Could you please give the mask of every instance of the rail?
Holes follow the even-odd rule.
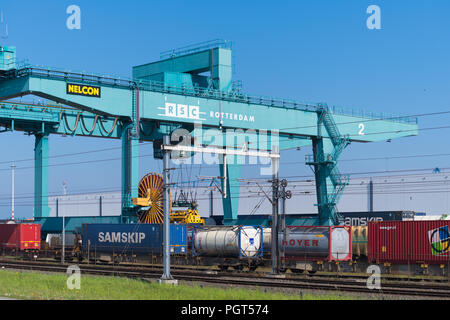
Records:
[[[298,290],[320,290],[329,291],[350,292],[358,294],[404,296],[428,297],[445,299],[449,299],[450,287],[444,284],[426,283],[405,283],[404,281],[386,282],[382,280],[381,285],[381,289],[371,289],[367,287],[366,282],[367,276],[363,277],[353,277],[345,278],[306,276],[291,276],[284,278],[278,279],[270,277],[246,273],[235,273],[190,269],[174,271],[173,275],[179,280],[205,282],[213,284],[221,284],[241,286],[245,287],[249,286],[268,287],[279,289],[279,288]],[[150,268],[136,268],[115,266],[78,264],[83,275],[84,274],[107,276],[116,276],[133,278],[152,279],[156,279],[160,278],[162,270]],[[67,273],[67,266],[55,263],[43,263],[19,261],[9,261],[1,260],[0,266],[5,268],[14,270],[21,269],[45,272],[54,272]]]

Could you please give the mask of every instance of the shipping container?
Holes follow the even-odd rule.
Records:
[[[442,214],[444,215],[431,215],[419,216],[415,216],[413,220],[416,221],[422,221],[439,220],[450,220],[450,215]]]
[[[119,254],[132,254],[136,253],[151,254],[162,254],[163,250],[163,224],[83,224],[82,229],[82,246],[84,251],[90,250],[92,252],[103,252]],[[177,224],[170,224],[170,245],[169,250],[171,254],[185,254],[187,251],[187,231],[185,225]]]
[[[27,250],[40,250],[41,240],[41,230],[39,224],[0,224],[0,248],[9,250],[13,249],[22,251]]]
[[[62,234],[47,234],[46,239],[46,244],[49,249],[57,249],[62,248],[63,241],[61,240],[63,239]],[[64,244],[66,248],[69,247],[73,247],[76,243],[76,235],[73,233],[66,232],[65,235],[65,239]]]
[[[225,257],[244,257],[253,258],[260,257],[262,254],[263,240],[262,227],[258,226],[234,226],[232,227],[201,227],[195,228],[192,236],[193,246],[193,254],[196,255]]]
[[[411,264],[447,264],[450,260],[450,238],[449,229],[450,221],[387,221],[383,222],[370,222],[368,233],[369,238],[368,247],[368,254],[369,262],[374,263]]]
[[[424,212],[415,212],[414,216],[426,216],[426,213]]]
[[[340,220],[340,224],[347,226],[367,226],[369,222],[384,221],[401,221],[407,219],[413,219],[415,213],[411,211],[374,211],[372,212],[368,211],[366,212],[340,212],[341,219]]]
[[[282,256],[287,260],[330,261],[344,261],[352,259],[352,227],[336,226],[286,226],[286,232],[280,232],[278,237],[279,247]],[[271,228],[264,228],[264,249],[271,248]]]
[[[368,255],[368,226],[352,226],[352,252],[353,256],[360,257],[360,258],[369,256]]]

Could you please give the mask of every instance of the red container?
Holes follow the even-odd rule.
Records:
[[[419,263],[432,264],[448,264],[450,261],[450,221],[385,221],[381,222],[369,222],[368,237],[368,256],[369,262],[380,263],[389,262],[393,264],[415,264]]]
[[[40,243],[41,233],[40,224],[0,224],[0,248],[10,249],[25,250],[40,250]]]

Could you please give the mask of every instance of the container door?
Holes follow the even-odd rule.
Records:
[[[262,239],[262,235],[261,228],[257,227],[251,227],[247,226],[241,228],[240,233],[240,247],[241,255],[245,257],[252,257],[257,256],[260,252],[261,245]]]
[[[331,260],[337,260],[339,261],[350,260],[352,256],[351,249],[351,229],[343,228],[333,228],[331,235],[331,241],[330,254]]]

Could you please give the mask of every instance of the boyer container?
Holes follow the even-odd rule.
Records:
[[[450,221],[387,221],[383,222],[373,222],[369,223],[368,236],[369,236],[368,247],[368,254],[369,262],[378,263],[388,262],[394,264],[417,264],[421,263],[430,264],[446,264],[450,262],[450,236],[449,231],[450,225]]]
[[[22,251],[27,250],[40,250],[41,242],[41,228],[40,224],[0,224],[0,248],[5,249],[13,249]]]
[[[135,253],[152,254],[162,254],[163,250],[163,224],[83,224],[82,229],[82,244],[83,250],[88,250],[88,246],[91,252],[103,252],[121,254],[131,254]],[[187,231],[185,225],[177,224],[170,224],[170,243],[169,250],[171,254],[183,254],[187,253]]]
[[[286,226],[286,232],[280,232],[278,238],[280,254],[287,260],[330,261],[346,261],[352,259],[352,227],[336,226]],[[264,228],[264,249],[271,248],[271,228]]]

